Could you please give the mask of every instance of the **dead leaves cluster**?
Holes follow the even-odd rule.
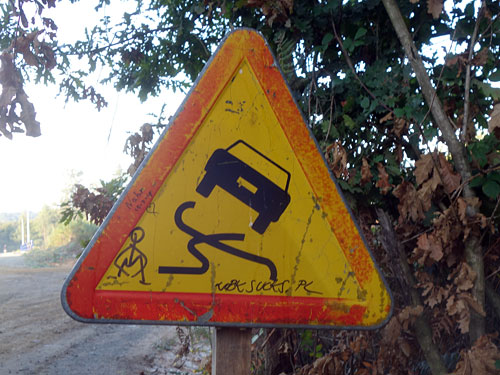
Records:
[[[315,360],[314,362],[296,370],[293,375],[342,375],[346,373],[346,369],[356,363],[358,370],[354,373],[357,375],[377,375],[377,370],[371,362],[364,360],[364,354],[369,356],[373,354],[370,349],[369,341],[363,333],[354,335],[344,332],[338,332],[336,335],[337,345],[327,354]]]
[[[115,199],[107,193],[104,188],[96,188],[94,193],[87,188],[81,185],[77,184],[74,186],[75,190],[71,196],[72,206],[89,215],[89,219],[97,225],[100,225],[104,220],[106,216],[113,206]]]
[[[485,316],[485,312],[481,306],[471,293],[476,278],[476,274],[466,262],[460,262],[449,275],[444,285],[440,285],[430,274],[420,271],[415,274],[419,282],[417,286],[421,291],[422,297],[424,297],[424,304],[430,308],[433,313],[432,317],[437,325],[434,323],[434,328],[441,328],[445,327],[446,331],[450,331],[450,322],[455,322],[458,328],[462,334],[468,333],[471,313],[472,309],[481,316]],[[442,333],[434,331],[432,337],[439,337]],[[444,309],[446,316],[444,316],[436,307]],[[444,320],[445,322],[440,323],[435,320]]]
[[[0,56],[0,83],[2,87],[2,91],[0,95],[0,133],[10,139],[12,139],[13,133],[20,132],[24,132],[20,125],[24,124],[26,131],[26,135],[35,137],[40,135],[40,124],[36,119],[36,113],[33,105],[28,99],[28,97],[24,90],[19,72],[14,64],[14,57],[11,53],[3,52]]]
[[[260,8],[266,19],[269,26],[272,26],[275,20],[285,23],[290,28],[290,22],[289,17],[293,12],[293,0],[248,0],[248,5]]]
[[[51,18],[41,17],[42,11],[45,7],[55,7],[55,1],[51,0],[35,1],[37,12],[46,30],[35,30],[28,32],[29,23],[22,6],[27,2],[19,2],[18,7],[11,1],[11,7],[13,14],[19,17],[22,27],[18,27],[18,34],[12,41],[9,47],[0,53],[0,83],[1,87],[0,102],[0,134],[12,139],[14,133],[24,132],[23,125],[27,136],[37,136],[41,135],[40,124],[36,119],[36,113],[33,105],[29,100],[24,88],[20,70],[16,66],[16,57],[20,56],[26,65],[39,69],[52,70],[57,64],[53,47],[40,36],[45,33],[50,39],[54,39],[57,27]],[[30,23],[35,24],[34,17]]]
[[[478,374],[485,375],[495,375],[500,374],[500,352],[497,346],[492,342],[492,336],[486,335],[480,337],[469,350],[462,350],[460,353],[460,359],[454,372],[449,375],[474,375]]]
[[[342,178],[346,180],[349,178],[349,172],[347,168],[347,154],[340,141],[336,141],[330,145],[326,148],[325,155],[329,168],[337,179]]]
[[[129,175],[133,176],[136,171],[139,167],[142,162],[149,152],[153,139],[154,134],[153,127],[151,124],[146,123],[141,126],[140,131],[133,134],[128,137],[125,144],[124,152],[132,157],[134,161],[129,167],[127,171]]]
[[[399,225],[407,221],[415,222],[425,219],[426,212],[431,208],[432,200],[433,196],[437,193],[438,188],[442,187],[445,194],[450,194],[460,187],[461,178],[459,174],[454,172],[453,168],[443,154],[439,153],[425,154],[417,161],[415,170],[416,186],[407,181],[404,181],[394,189],[393,193],[399,200],[398,210],[400,214],[399,219]]]
[[[496,138],[500,139],[500,103],[496,103],[493,109],[493,110],[490,115],[490,119],[488,123],[488,130],[490,134],[494,134]]]

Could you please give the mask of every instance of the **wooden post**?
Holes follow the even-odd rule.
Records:
[[[223,327],[214,329],[215,340],[213,340],[215,346],[212,355],[212,375],[250,375],[251,365],[251,329],[227,327]]]

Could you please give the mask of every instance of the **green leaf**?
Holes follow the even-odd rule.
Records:
[[[495,72],[491,73],[488,79],[492,81],[500,81],[500,68],[497,68],[497,70]]]
[[[488,162],[487,155],[490,151],[490,147],[485,143],[487,142],[478,142],[470,145],[469,147],[474,159],[476,159],[480,166],[480,167],[484,167]]]
[[[494,87],[493,87],[489,84],[473,79],[472,82],[473,84],[482,90],[485,96],[489,96],[495,100],[500,100],[500,88]]]
[[[396,108],[395,110],[394,108],[394,113],[396,117],[403,117],[405,115],[405,111],[404,108]]]
[[[343,44],[345,48],[348,52],[352,52],[354,49],[354,43],[352,39],[348,37],[347,37],[343,43]]]
[[[370,99],[368,97],[364,97],[361,101],[360,104],[363,109],[367,109],[370,105]]]
[[[352,129],[356,127],[356,124],[350,116],[346,114],[344,114],[343,117],[345,123],[348,128]]]
[[[471,181],[469,185],[471,187],[477,187],[483,185],[486,179],[482,176],[478,176]]]
[[[487,177],[490,180],[496,181],[496,182],[500,183],[500,173],[496,171],[492,171],[494,172],[489,173]]]
[[[500,369],[500,360],[496,360],[495,363],[495,367],[496,369]]]
[[[322,40],[322,45],[326,50],[326,48],[333,39],[334,37],[332,33],[328,33],[326,34],[325,34]]]
[[[367,32],[368,31],[364,28],[362,27],[358,29],[355,35],[354,39],[357,40],[363,37]]]
[[[500,193],[500,183],[499,185],[496,181],[490,180],[488,179],[484,185],[483,184],[482,189],[485,195],[486,195],[490,198],[495,200],[499,195]]]

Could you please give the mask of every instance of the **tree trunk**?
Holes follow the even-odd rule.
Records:
[[[382,0],[395,30],[415,73],[425,99],[430,108],[433,117],[441,133],[450,152],[457,170],[465,183],[471,178],[471,168],[466,156],[465,146],[459,141],[438,97],[424,66],[422,60],[414,43],[395,0]],[[465,244],[466,258],[467,262],[477,275],[472,293],[476,300],[484,310],[485,299],[484,272],[482,249],[477,236],[470,235]],[[485,333],[485,319],[472,310],[469,335],[472,343]],[[474,193],[467,183],[463,187],[463,194],[465,198],[474,197]],[[468,205],[467,214],[474,217],[478,211],[473,207]]]
[[[401,287],[401,291],[407,302],[414,306],[422,306],[420,295],[415,287],[415,281],[402,246],[397,240],[389,215],[382,210],[377,210],[377,216],[378,216],[382,232],[381,240],[384,247],[389,254],[393,262],[392,267]],[[433,375],[446,375],[447,371],[438,348],[432,340],[432,331],[428,320],[424,313],[416,319],[414,326],[414,333]]]

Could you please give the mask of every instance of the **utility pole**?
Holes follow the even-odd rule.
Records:
[[[21,213],[21,248],[24,243],[25,243],[24,238],[24,223],[23,216]]]
[[[28,249],[31,249],[30,242],[30,228],[29,215],[29,211],[28,209],[26,213],[27,219],[27,230],[26,228],[27,236],[27,243]]]

